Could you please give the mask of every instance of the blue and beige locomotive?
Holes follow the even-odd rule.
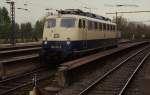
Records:
[[[45,56],[51,58],[54,56],[58,58],[59,59],[63,59],[71,57],[73,55],[84,53],[91,51],[92,51],[107,47],[116,46],[117,44],[117,39],[116,24],[111,22],[111,20],[105,17],[96,15],[96,14],[91,13],[87,12],[83,12],[82,10],[78,9],[67,9],[65,10],[60,10],[58,11],[58,15],[52,15],[47,17],[46,20],[44,27],[42,49]]]

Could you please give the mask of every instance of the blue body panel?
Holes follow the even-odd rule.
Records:
[[[82,41],[84,40],[80,41],[71,41],[71,43],[69,46],[66,41],[48,41],[47,44],[43,44],[43,49],[46,49],[47,51],[47,52],[51,53],[55,52],[63,54],[64,57],[65,55],[65,57],[69,55],[70,54],[71,54],[76,51],[89,50],[89,49],[102,48],[106,47],[111,46],[117,45],[117,43],[116,39],[102,39],[98,40],[90,40]]]

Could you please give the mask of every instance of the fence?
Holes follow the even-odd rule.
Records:
[[[15,38],[17,43],[26,42],[31,42],[40,41],[38,40],[42,37],[42,33],[38,32],[16,32],[15,34]],[[11,33],[9,32],[5,32],[7,33],[0,33],[0,44],[3,44],[10,43],[11,37]]]

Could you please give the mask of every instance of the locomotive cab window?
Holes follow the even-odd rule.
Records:
[[[47,22],[47,28],[52,28],[56,26],[56,19],[48,19]]]
[[[70,28],[76,27],[75,26],[75,19],[73,18],[63,18],[61,21],[61,27]]]

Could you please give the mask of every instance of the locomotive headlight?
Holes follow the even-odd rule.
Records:
[[[45,38],[44,43],[46,45],[48,43],[47,38]]]
[[[47,41],[44,41],[45,46],[47,43]]]
[[[66,44],[69,45],[71,44],[70,38],[67,38],[67,40]]]
[[[70,45],[72,43],[69,41],[67,41],[67,45]]]

